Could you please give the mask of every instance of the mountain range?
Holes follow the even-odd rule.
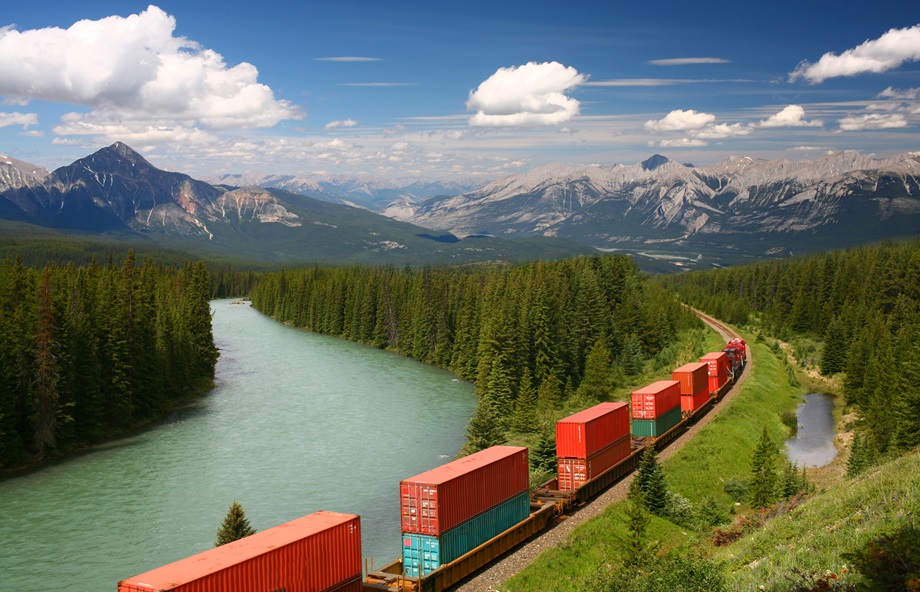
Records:
[[[916,235],[920,226],[920,153],[879,159],[854,152],[829,153],[814,161],[765,160],[734,156],[710,168],[681,164],[658,154],[635,165],[584,165],[550,164],[473,187],[473,182],[440,182],[420,179],[378,180],[362,177],[225,175],[207,182],[157,168],[121,142],[51,172],[9,157],[0,157],[0,218],[31,225],[141,239],[171,247],[273,261],[337,261],[450,262],[529,257],[552,257],[599,251],[622,251],[634,254],[645,269],[693,269]]]
[[[144,242],[212,256],[216,254],[264,261],[383,262],[458,262],[539,257],[557,258],[586,252],[590,249],[565,240],[510,240],[487,237],[462,239],[388,218],[364,209],[315,199],[278,189],[253,186],[233,187],[209,184],[181,173],[159,170],[127,145],[119,142],[51,172],[7,157],[0,158],[0,219],[73,233]]]
[[[519,175],[507,176],[460,195],[434,197],[418,202],[412,210],[401,207],[388,213],[399,219],[460,236],[486,233],[507,237],[540,235],[568,238],[598,249],[671,251],[674,257],[704,253],[733,252],[751,257],[848,245],[916,234],[920,228],[920,152],[880,160],[854,152],[836,152],[811,161],[768,160],[734,156],[712,167],[698,168],[656,155],[636,165],[588,166],[549,164]]]

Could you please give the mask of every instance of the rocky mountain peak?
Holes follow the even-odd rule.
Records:
[[[666,164],[671,161],[667,157],[657,154],[656,154],[641,162],[642,168],[647,171],[654,170]]]

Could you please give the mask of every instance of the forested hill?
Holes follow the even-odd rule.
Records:
[[[640,373],[645,360],[669,345],[682,327],[698,325],[696,318],[681,307],[673,295],[645,283],[637,267],[625,256],[590,256],[550,262],[482,266],[406,268],[379,267],[313,268],[263,275],[250,294],[254,306],[266,314],[288,324],[394,351],[451,370],[462,378],[476,381],[479,404],[472,426],[507,429],[516,414],[525,417],[537,407],[551,410],[564,397],[577,392],[597,402],[616,386],[617,376]],[[472,444],[473,450],[493,444],[502,436],[491,432]]]
[[[901,451],[920,445],[920,240],[904,243],[889,243],[788,260],[713,271],[696,272],[664,279],[665,284],[677,290],[685,301],[729,322],[739,324],[748,322],[749,317],[767,332],[786,340],[798,336],[807,336],[823,342],[823,349],[818,356],[821,373],[828,375],[844,372],[843,385],[846,401],[857,409],[862,420],[861,429],[876,452]],[[797,352],[800,359],[806,354]]]
[[[57,267],[49,263],[42,272],[5,259],[0,265],[0,470],[16,467],[55,453],[107,439],[141,423],[159,417],[177,401],[211,384],[218,353],[213,341],[209,303],[210,283],[204,264],[188,264],[178,270],[159,267],[147,260],[140,266],[131,253],[122,264]]]

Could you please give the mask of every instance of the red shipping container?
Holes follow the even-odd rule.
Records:
[[[672,372],[672,379],[676,380],[680,382],[680,391],[681,395],[694,395],[702,389],[708,387],[708,364],[699,362],[695,363],[688,363]]]
[[[694,411],[702,406],[711,398],[708,385],[693,395],[681,395],[681,408],[683,412],[690,412]]]
[[[604,449],[599,451],[586,459],[580,458],[558,458],[558,486],[560,490],[574,490],[601,474],[629,456],[632,450],[631,439],[628,435],[621,438]]]
[[[700,362],[707,363],[708,365],[708,377],[722,377],[728,375],[728,360],[726,352],[721,351],[719,352],[712,352],[700,358]]]
[[[528,450],[524,447],[494,446],[436,468],[400,482],[400,495],[402,532],[437,536],[491,508],[528,490],[529,484]]]
[[[727,374],[718,377],[712,376],[708,377],[709,383],[709,389],[710,393],[714,394],[718,392],[724,385],[728,380],[728,375]]]
[[[602,403],[558,421],[556,425],[556,447],[557,457],[585,459],[624,437],[629,435],[630,425],[628,404],[621,402]]]
[[[362,585],[362,557],[360,529],[360,519],[357,515],[320,511],[119,582],[118,592],[211,592],[215,590],[285,590],[289,592],[313,592],[324,591],[359,592]]]
[[[680,406],[680,384],[677,380],[657,381],[632,393],[632,418],[637,419],[657,419],[675,407]]]

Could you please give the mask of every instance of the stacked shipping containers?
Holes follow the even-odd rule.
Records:
[[[362,592],[362,574],[360,520],[356,515],[320,511],[119,582],[117,592],[203,592],[217,590],[285,590],[289,592]]]
[[[708,386],[710,393],[714,396],[728,380],[729,370],[727,353],[723,351],[721,352],[714,352],[707,354],[700,358],[700,362],[706,363],[708,367]]]
[[[615,402],[600,404],[563,419],[556,423],[556,442],[558,470],[558,486],[560,490],[574,490],[609,469],[631,454],[629,411],[627,403]]]
[[[488,540],[527,518],[530,510],[528,452],[525,447],[495,446],[436,468],[400,482],[400,498],[403,540],[403,568],[406,576],[423,576],[456,559]]]
[[[680,384],[677,380],[655,382],[632,393],[632,435],[639,437],[659,437],[678,424],[682,420],[681,405]]]
[[[710,399],[708,377],[708,364],[701,362],[696,363],[688,363],[672,372],[672,378],[680,382],[681,404],[681,411],[689,415],[701,407]]]

